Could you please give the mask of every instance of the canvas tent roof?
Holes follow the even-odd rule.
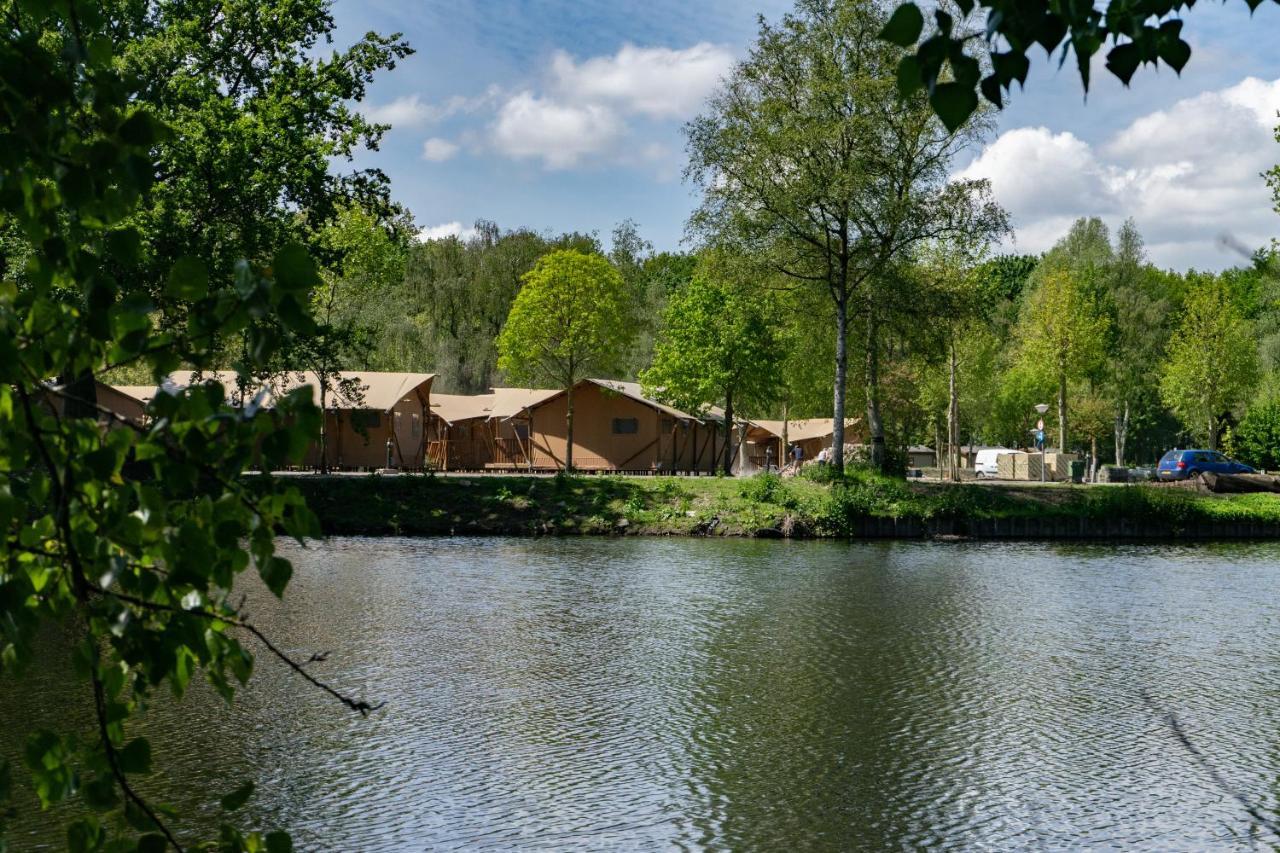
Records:
[[[677,419],[690,420],[698,420],[695,416],[658,402],[645,396],[640,383],[603,379],[589,379],[587,380],[604,388],[650,406]]]
[[[434,374],[397,372],[343,371],[336,374],[340,383],[351,383],[350,391],[341,387],[332,389],[327,402],[330,408],[389,411],[403,398],[424,384],[430,383],[434,378]],[[271,406],[272,399],[305,385],[312,385],[314,404],[320,404],[319,383],[314,372],[307,371],[290,371],[252,391],[255,397],[261,389],[267,392],[263,405]],[[164,387],[178,389],[190,386],[198,375],[205,381],[218,381],[229,393],[237,388],[236,374],[231,371],[213,371],[200,374],[190,371],[180,371],[169,376]]]
[[[561,392],[556,390],[548,389],[495,388],[492,391],[493,402],[490,417],[502,420],[512,418],[524,411],[554,397],[558,396]]]
[[[788,441],[801,441],[819,438],[827,438],[833,434],[834,418],[814,418],[813,419],[793,420],[785,422]],[[779,437],[783,434],[784,421],[778,420],[760,420],[753,423]],[[860,418],[845,418],[845,429],[848,430],[860,423]]]
[[[490,417],[493,404],[494,395],[491,393],[482,395],[469,395],[435,394],[431,395],[431,413],[450,425],[467,420]]]
[[[627,397],[680,420],[698,420],[694,416],[644,396],[639,383],[605,379],[588,378],[580,381],[596,385],[610,392]],[[510,404],[516,406],[510,413],[502,416],[509,418],[556,398],[566,393],[562,390],[550,391],[525,391],[521,389],[494,389],[500,397],[503,391],[529,395],[522,399],[513,395],[509,398]],[[500,415],[495,411],[495,418]]]
[[[120,393],[144,403],[148,403],[154,397],[159,387],[152,385],[111,385],[110,387]]]

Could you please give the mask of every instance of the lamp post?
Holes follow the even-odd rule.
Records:
[[[1043,415],[1048,411],[1049,404],[1035,404],[1035,409],[1040,417],[1037,422],[1036,433],[1037,441],[1040,447],[1041,457],[1041,483],[1046,481],[1045,461],[1046,457],[1045,452],[1045,443]]]

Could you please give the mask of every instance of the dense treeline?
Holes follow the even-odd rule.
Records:
[[[1062,391],[1068,447],[1122,463],[1149,462],[1170,446],[1211,443],[1263,465],[1277,465],[1280,404],[1280,282],[1273,272],[1273,254],[1259,253],[1250,264],[1218,273],[1161,270],[1151,262],[1135,224],[1126,221],[1113,235],[1099,219],[1081,219],[1043,256],[1002,255],[966,262],[934,246],[895,274],[900,299],[913,298],[913,309],[887,314],[877,342],[883,413],[892,458],[914,443],[1025,446],[1035,419],[1034,404],[1049,403],[1048,441],[1059,445],[1058,401]],[[831,417],[830,365],[835,347],[829,300],[744,261],[708,253],[654,252],[632,222],[619,225],[607,251],[596,234],[547,235],[480,222],[472,236],[419,242],[399,237],[369,216],[348,216],[336,226],[346,246],[363,245],[366,251],[348,251],[343,308],[362,333],[343,366],[359,369],[434,371],[441,391],[473,394],[510,380],[498,370],[496,343],[524,277],[541,257],[561,248],[606,255],[619,274],[633,313],[634,340],[627,345],[618,379],[654,379],[655,344],[672,333],[665,310],[674,298],[684,339],[696,306],[715,305],[708,322],[738,335],[739,349],[748,357],[767,335],[771,356],[749,364],[756,384],[737,401],[742,417]],[[865,377],[855,370],[848,408],[857,413],[866,406]],[[1236,348],[1219,363],[1196,366],[1186,358],[1225,346]],[[680,398],[689,407],[726,402],[722,389]],[[855,336],[850,345],[850,363],[866,365],[865,337]],[[948,422],[953,358],[956,376],[955,442]],[[714,366],[692,358],[677,368],[712,375]],[[726,292],[708,302],[707,289],[711,284]],[[960,290],[967,304],[958,309],[954,292]]]

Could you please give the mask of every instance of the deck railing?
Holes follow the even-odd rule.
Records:
[[[527,459],[522,442],[514,438],[486,439],[445,439],[428,442],[427,456],[430,467],[436,470],[481,470],[487,468],[519,468],[527,466]]]

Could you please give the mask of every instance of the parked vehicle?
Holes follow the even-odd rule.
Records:
[[[999,474],[997,461],[1000,454],[1012,452],[1009,448],[997,447],[995,448],[983,448],[978,450],[975,457],[974,468],[976,476],[980,478],[996,478]]]
[[[1161,480],[1181,480],[1193,477],[1203,472],[1226,474],[1235,474],[1256,473],[1254,468],[1230,458],[1216,451],[1201,449],[1175,450],[1168,451],[1161,459],[1157,469],[1157,477]]]

